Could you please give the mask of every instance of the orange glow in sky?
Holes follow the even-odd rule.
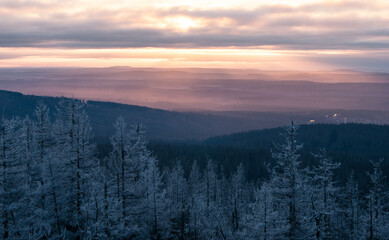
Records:
[[[128,0],[79,0],[71,1],[49,0],[1,0],[0,8],[0,67],[101,67],[122,66],[176,68],[184,67],[256,69],[275,70],[319,70],[342,69],[386,71],[389,63],[389,1],[373,0],[368,2],[363,0],[333,0],[329,1],[309,0],[294,0],[257,1],[245,0],[238,1],[228,0],[185,0],[181,1],[165,0],[150,0],[146,1]]]

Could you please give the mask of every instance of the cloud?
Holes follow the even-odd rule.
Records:
[[[0,8],[0,47],[79,48],[112,48],[153,47],[176,48],[219,47],[271,47],[279,49],[389,49],[389,10],[383,1],[376,1],[368,4],[363,1],[347,1],[323,2],[293,6],[285,4],[267,5],[260,5],[253,9],[238,9],[220,8],[206,9],[187,6],[172,6],[167,8],[151,7],[146,9],[126,6],[122,8],[96,5],[83,1],[75,1],[72,5],[55,1],[53,5],[45,1],[5,1]]]
[[[284,0],[274,0],[272,4],[264,4],[259,1],[240,0],[239,2],[230,0],[215,0],[211,2],[205,0],[185,1],[186,5],[172,0],[151,0],[147,1],[127,0],[77,0],[71,1],[49,0],[2,0],[0,6],[0,67],[25,66],[77,66],[100,67],[120,65],[129,65],[141,67],[159,66],[166,67],[228,67],[266,69],[335,69],[344,68],[387,71],[389,46],[389,3],[383,0],[367,1],[362,0],[342,1],[297,0],[292,2]]]

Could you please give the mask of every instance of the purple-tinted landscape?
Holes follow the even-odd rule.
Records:
[[[389,111],[389,74],[383,73],[370,73],[350,71],[307,72],[297,71],[277,71],[241,70],[207,69],[169,69],[116,67],[118,68],[92,68],[48,69],[44,68],[34,69],[0,69],[0,82],[2,90],[9,90],[36,95],[59,96],[73,97],[90,100],[109,101],[171,110],[192,111],[284,111],[330,109],[363,110],[372,110]]]
[[[389,0],[383,0],[211,0],[0,0],[0,240],[306,240],[389,240]]]

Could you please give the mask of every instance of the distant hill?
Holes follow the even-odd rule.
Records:
[[[141,123],[145,126],[149,139],[158,139],[173,140],[204,139],[215,136],[228,134],[250,130],[279,127],[289,123],[291,116],[299,124],[303,124],[313,120],[316,122],[337,123],[346,121],[351,122],[374,123],[389,123],[389,112],[372,111],[344,110],[328,110],[297,112],[184,112],[170,111],[139,106],[97,101],[87,101],[86,107],[91,120],[95,136],[100,137],[109,137],[113,132],[113,123],[118,116],[123,116],[129,124]],[[37,101],[44,101],[49,107],[53,116],[56,111],[56,106],[61,97],[49,97],[28,95],[24,95],[20,93],[0,90],[0,106],[3,110],[6,117],[16,116],[23,117],[27,115],[32,116]]]
[[[304,148],[310,151],[320,148],[325,148],[331,151],[335,152],[339,151],[348,153],[369,154],[374,154],[378,155],[382,154],[389,155],[389,125],[357,124],[315,124],[313,125],[303,125],[299,127],[297,138],[300,142],[304,143]],[[213,137],[201,142],[207,145],[218,145],[235,147],[248,149],[263,148],[274,148],[274,143],[280,143],[283,139],[283,128],[274,128],[270,129],[242,132],[224,136]]]
[[[169,111],[145,107],[107,102],[92,101],[88,101],[86,107],[91,120],[94,132],[97,137],[106,137],[112,135],[113,131],[112,125],[118,116],[122,116],[127,120],[128,124],[142,123],[145,127],[149,138],[156,139],[199,139],[251,129],[255,129],[283,125],[283,119],[279,118],[276,122],[268,120],[269,116],[260,121],[250,118],[244,118],[237,116],[226,116],[209,113],[197,113]],[[48,97],[42,96],[24,95],[20,93],[7,91],[0,91],[0,106],[4,111],[5,117],[10,117],[14,116],[25,117],[26,115],[33,116],[34,109],[38,101],[42,101],[48,105],[50,109],[52,118],[56,111],[56,106],[61,98],[59,97]],[[273,119],[277,114],[271,114]]]
[[[175,160],[180,159],[186,169],[190,169],[191,164],[196,160],[202,168],[204,167],[207,158],[212,158],[214,161],[223,166],[224,171],[228,174],[235,170],[241,161],[244,164],[249,178],[253,180],[264,178],[267,174],[265,167],[265,163],[272,163],[271,151],[277,151],[276,144],[281,144],[284,140],[283,134],[285,129],[279,128],[243,132],[224,136],[213,137],[203,141],[189,142],[191,141],[177,141],[173,142],[151,141],[150,146],[153,151],[158,157],[163,165],[171,165]],[[354,170],[361,186],[367,186],[367,177],[366,172],[370,167],[369,160],[377,160],[380,158],[384,158],[383,169],[384,173],[389,177],[389,125],[357,124],[317,124],[313,125],[304,125],[300,126],[297,135],[298,142],[304,144],[300,154],[304,165],[309,165],[315,162],[312,153],[317,153],[320,148],[326,148],[329,154],[336,161],[341,163],[341,167],[336,172],[336,178],[343,182],[346,180],[351,170]]]
[[[206,111],[260,111],[264,112],[287,111],[324,110],[333,108],[355,110],[389,111],[389,73],[383,73],[348,71],[277,71],[222,69],[188,69],[112,67],[113,68],[0,68],[0,88],[4,90],[21,92],[26,94],[39,95],[75,97],[90,100],[117,102],[125,104],[142,105],[159,109],[189,111],[197,110]]]

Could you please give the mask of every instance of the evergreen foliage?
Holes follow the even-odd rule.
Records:
[[[352,172],[345,184],[335,179],[335,172],[343,166],[324,149],[317,149],[310,164],[303,164],[302,157],[303,145],[298,142],[298,128],[292,124],[285,128],[282,144],[275,144],[271,153],[272,162],[263,166],[262,170],[241,163],[231,172],[210,157],[203,158],[203,168],[195,160],[188,169],[186,159],[179,159],[162,170],[157,157],[149,150],[145,132],[141,124],[127,127],[123,118],[119,117],[114,125],[115,131],[110,140],[112,150],[105,158],[98,158],[89,118],[86,112],[84,102],[74,99],[65,99],[58,104],[54,121],[50,120],[49,108],[41,102],[36,106],[33,119],[2,118],[0,128],[0,239],[197,239],[318,239],[389,239],[389,213],[387,183],[382,170],[383,160],[371,161],[371,167],[367,174],[368,182],[367,191],[362,192]],[[247,174],[248,170],[268,173],[259,181],[251,181]]]

